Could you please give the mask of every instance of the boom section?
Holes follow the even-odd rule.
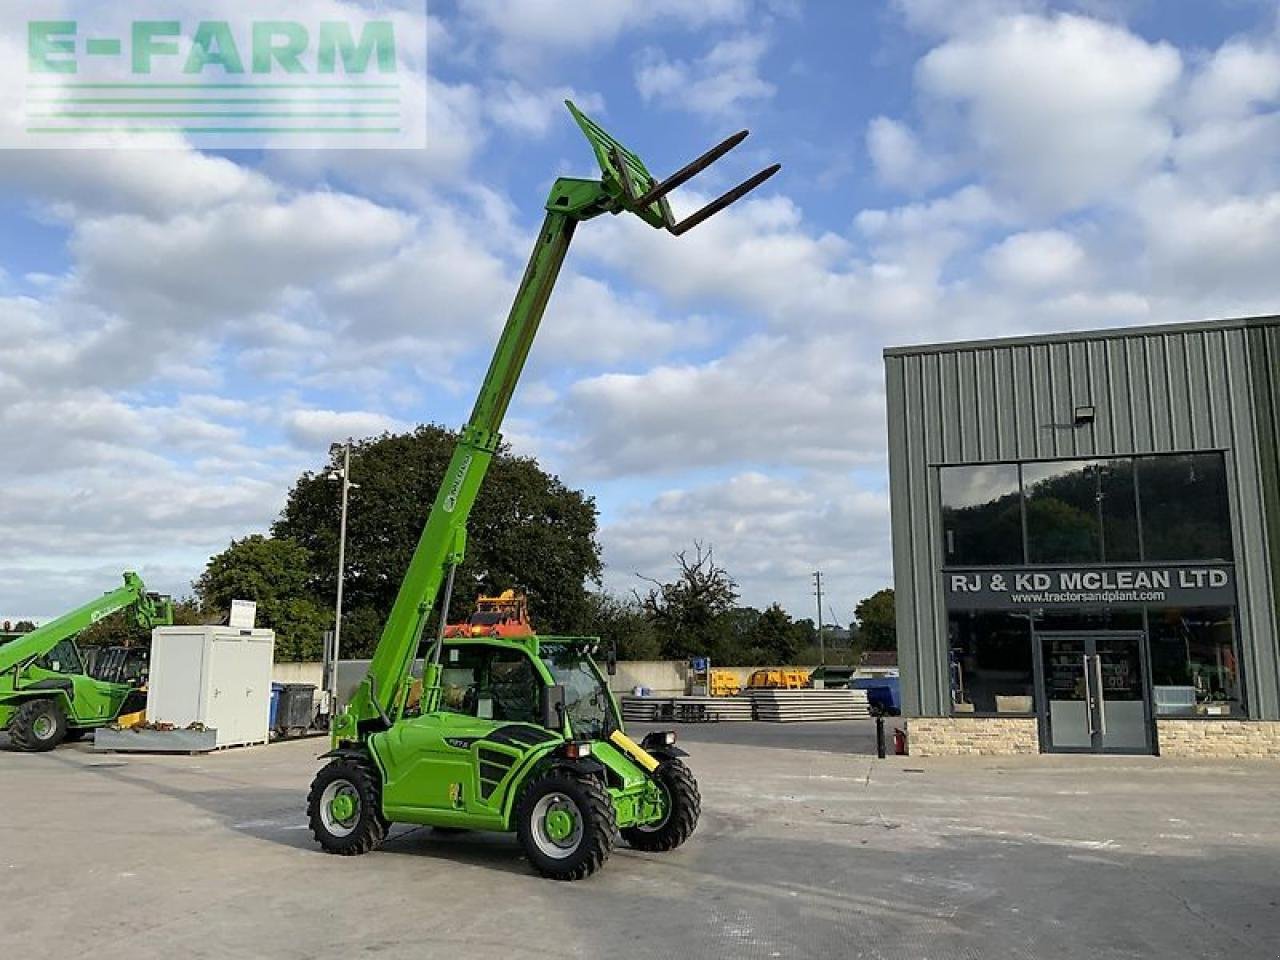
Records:
[[[412,663],[419,648],[427,620],[445,590],[444,609],[448,605],[449,571],[461,562],[465,549],[466,523],[501,437],[499,432],[578,222],[604,214],[631,213],[651,226],[680,236],[733,203],[778,172],[778,164],[766,168],[680,222],[674,220],[667,198],[670,193],[729,152],[746,138],[746,130],[734,135],[662,181],[653,177],[640,158],[572,104],[566,103],[595,154],[602,175],[597,179],[559,178],[545,203],[546,217],[470,417],[460,437],[365,676],[346,710],[336,716],[331,731],[335,744],[355,740],[390,725],[404,700]]]
[[[0,674],[46,654],[67,638],[73,637],[96,622],[127,607],[136,606],[135,617],[146,626],[171,622],[171,606],[167,600],[149,595],[142,580],[136,573],[126,572],[122,586],[0,647]]]
[[[552,210],[548,212],[473,409],[452,456],[428,518],[376,648],[367,675],[354,694],[346,717],[339,719],[339,724],[365,724],[389,717],[400,698],[431,610],[435,607],[451,566],[461,562],[465,549],[466,523],[501,438],[499,431],[571,241],[580,212],[563,213]],[[355,731],[334,731],[346,739]],[[551,197],[561,194],[559,182]]]

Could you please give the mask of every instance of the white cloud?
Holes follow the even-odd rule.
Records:
[[[1250,196],[1208,197],[1191,191],[1175,177],[1167,176],[1155,180],[1141,192],[1135,204],[1145,230],[1146,255],[1154,282],[1170,296],[1192,303],[1215,305],[1209,309],[1223,316],[1239,312],[1275,312],[1277,264],[1280,260],[1280,191]]]
[[[928,154],[913,131],[904,124],[880,115],[870,122],[867,134],[867,148],[880,180],[887,185],[911,192],[927,190],[948,179],[950,165],[942,158]]]
[[[789,467],[798,464],[854,465],[877,461],[883,456],[883,411],[879,357],[868,358],[851,336],[798,338],[754,338],[720,358],[703,364],[661,365],[639,374],[605,374],[581,380],[571,388],[563,419],[578,439],[571,457],[583,472],[608,476],[678,472],[708,466],[752,464]]]
[[[316,409],[291,411],[285,418],[287,432],[295,444],[304,448],[327,448],[329,444],[342,441],[348,438],[361,438],[379,435],[384,432],[403,431],[407,426],[383,414],[365,411],[340,411]]]
[[[1273,47],[1262,47],[1238,41],[1226,43],[1214,53],[1191,80],[1187,92],[1184,113],[1190,121],[1201,121],[1206,119],[1244,116],[1260,106],[1275,104],[1280,97],[1280,50]]]
[[[1047,212],[1073,209],[1108,197],[1154,171],[1165,158],[1174,137],[1167,107],[1181,73],[1181,55],[1167,43],[1152,44],[1124,29],[1079,16],[1059,15],[1052,17],[1019,16],[1002,19],[948,40],[928,53],[916,67],[920,90],[938,101],[958,104],[965,112],[967,136],[979,169],[990,171],[991,178],[1019,198]]]
[[[643,99],[660,107],[677,107],[705,116],[733,114],[750,102],[770,99],[777,88],[761,76],[761,62],[768,48],[768,39],[759,35],[743,35],[717,42],[706,55],[694,61],[672,60],[656,47],[644,52],[636,69],[636,86]]]
[[[834,470],[784,478],[747,470],[721,481],[666,490],[651,500],[636,503],[631,510],[602,529],[606,567],[605,584],[621,593],[646,586],[635,573],[660,579],[672,575],[674,553],[698,540],[714,547],[716,559],[738,581],[742,603],[760,607],[778,600],[796,617],[814,616],[810,577],[813,570],[822,568],[830,609],[823,616],[848,623],[855,603],[889,583],[890,552],[887,499],[883,493],[862,490],[858,479]]]
[[[749,0],[702,0],[694,4],[683,0],[524,0],[516,5],[502,0],[461,0],[463,16],[497,37],[498,59],[509,68],[526,69],[540,66],[549,58],[578,51],[590,50],[599,52],[611,46],[623,32],[674,23],[695,28],[718,23],[735,23],[743,19],[750,8]]]
[[[1040,288],[1049,287],[1061,287],[1081,280],[1081,271],[1085,264],[1085,253],[1077,241],[1062,231],[1049,230],[1045,231],[1019,233],[1007,238],[988,251],[985,257],[986,268],[996,281],[1016,287]]]
[[[562,124],[567,116],[563,101],[570,100],[588,114],[598,114],[604,110],[604,100],[598,93],[580,92],[569,86],[556,86],[534,90],[515,80],[511,80],[490,91],[486,96],[488,114],[499,129],[539,138],[546,136],[554,126]]]

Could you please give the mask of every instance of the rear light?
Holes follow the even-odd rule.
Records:
[[[570,742],[565,745],[564,751],[567,758],[572,759],[581,759],[590,756],[592,752],[592,745],[588,742]]]

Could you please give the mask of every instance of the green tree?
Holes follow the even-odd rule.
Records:
[[[674,581],[666,582],[650,579],[652,586],[640,600],[659,637],[662,656],[672,659],[685,659],[691,656],[709,655],[723,663],[728,663],[722,639],[729,628],[726,618],[735,605],[738,595],[736,583],[724,569],[716,565],[712,549],[696,542],[692,558],[686,550],[674,555],[680,569]]]
[[[250,600],[257,603],[257,625],[276,630],[276,656],[278,660],[315,660],[322,655],[324,631],[331,625],[332,615],[308,594],[311,558],[303,546],[290,539],[252,535],[230,544],[228,549],[213,557],[194,587],[202,609],[219,617],[227,616],[233,599]]]
[[[892,588],[885,588],[864,599],[855,608],[858,641],[862,650],[896,650],[896,624],[894,592]]]
[[[638,600],[618,597],[605,592],[588,594],[588,612],[587,625],[583,632],[588,635],[600,637],[607,642],[616,642],[619,660],[652,660],[660,657],[661,647],[657,631]]]
[[[758,618],[755,627],[752,645],[759,655],[754,658],[761,662],[776,665],[785,665],[793,663],[801,646],[799,633],[796,629],[797,625],[780,605],[774,602]]]
[[[505,446],[496,454],[470,518],[466,559],[457,572],[450,619],[465,618],[476,596],[513,588],[527,593],[534,627],[544,633],[584,633],[594,614],[586,584],[598,581],[601,568],[595,500],[542,470],[532,458],[512,456]],[[342,657],[370,656],[420,536],[458,438],[456,432],[426,424],[409,433],[366,439],[352,446],[351,478],[360,488],[352,490],[348,518]],[[336,451],[325,471],[304,473],[293,487],[271,537],[248,537],[209,562],[200,599],[210,608],[234,598],[259,599],[262,616],[288,623],[297,640],[278,641],[278,656],[320,657],[323,631],[331,627],[336,578],[341,487],[328,476],[340,463]]]

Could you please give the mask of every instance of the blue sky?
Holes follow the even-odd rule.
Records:
[[[0,436],[11,462],[1,513],[0,616],[53,615],[136,567],[157,587],[180,594],[228,539],[267,528],[298,472],[321,466],[331,440],[429,421],[461,423],[522,269],[551,179],[592,173],[591,154],[559,101],[569,95],[664,173],[744,125],[753,137],[682,199],[686,209],[775,159],[785,170],[730,213],[679,240],[612,217],[582,226],[508,421],[508,439],[599,500],[609,587],[622,590],[669,569],[671,554],[698,539],[711,544],[753,605],[779,599],[798,615],[810,614],[809,571],[824,569],[833,618],[846,622],[857,600],[890,581],[880,351],[890,344],[1275,312],[1280,235],[1280,31],[1275,2],[947,0],[701,0],[458,0],[430,5],[426,151],[202,152],[192,149],[0,153]]]

